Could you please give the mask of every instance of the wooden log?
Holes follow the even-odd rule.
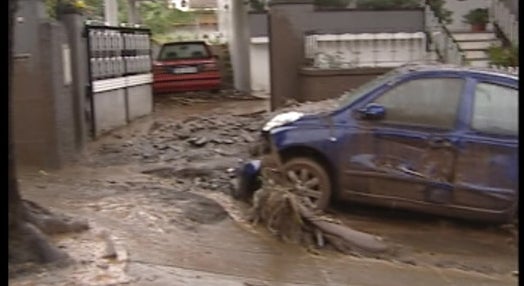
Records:
[[[303,218],[304,218],[323,232],[340,238],[348,243],[352,246],[358,249],[375,253],[380,253],[384,252],[388,249],[385,243],[378,237],[370,234],[355,230],[347,226],[326,221],[317,216],[305,207],[301,207],[300,212]]]

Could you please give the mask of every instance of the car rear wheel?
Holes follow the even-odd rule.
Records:
[[[328,206],[330,201],[332,184],[331,183],[330,178],[323,166],[314,160],[307,158],[294,158],[284,163],[283,169],[286,175],[286,177],[295,187],[296,194],[302,197],[312,206],[320,210],[325,210]]]

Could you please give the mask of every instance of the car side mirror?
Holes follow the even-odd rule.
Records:
[[[371,103],[362,108],[357,110],[357,111],[359,115],[360,119],[369,120],[380,120],[384,118],[386,114],[386,109],[382,106],[378,104],[374,103]]]

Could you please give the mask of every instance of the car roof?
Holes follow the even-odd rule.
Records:
[[[399,72],[405,74],[410,73],[416,71],[425,72],[423,71],[434,72],[463,72],[472,74],[494,76],[504,77],[519,80],[518,72],[518,68],[503,68],[499,69],[495,68],[483,68],[479,67],[463,66],[444,64],[407,64],[398,68]]]

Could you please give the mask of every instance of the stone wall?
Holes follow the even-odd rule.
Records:
[[[312,101],[317,101],[331,98],[338,97],[345,92],[355,88],[391,70],[390,68],[368,68],[346,69],[322,69],[306,68],[307,67],[300,69],[300,92],[297,100],[301,102]]]

